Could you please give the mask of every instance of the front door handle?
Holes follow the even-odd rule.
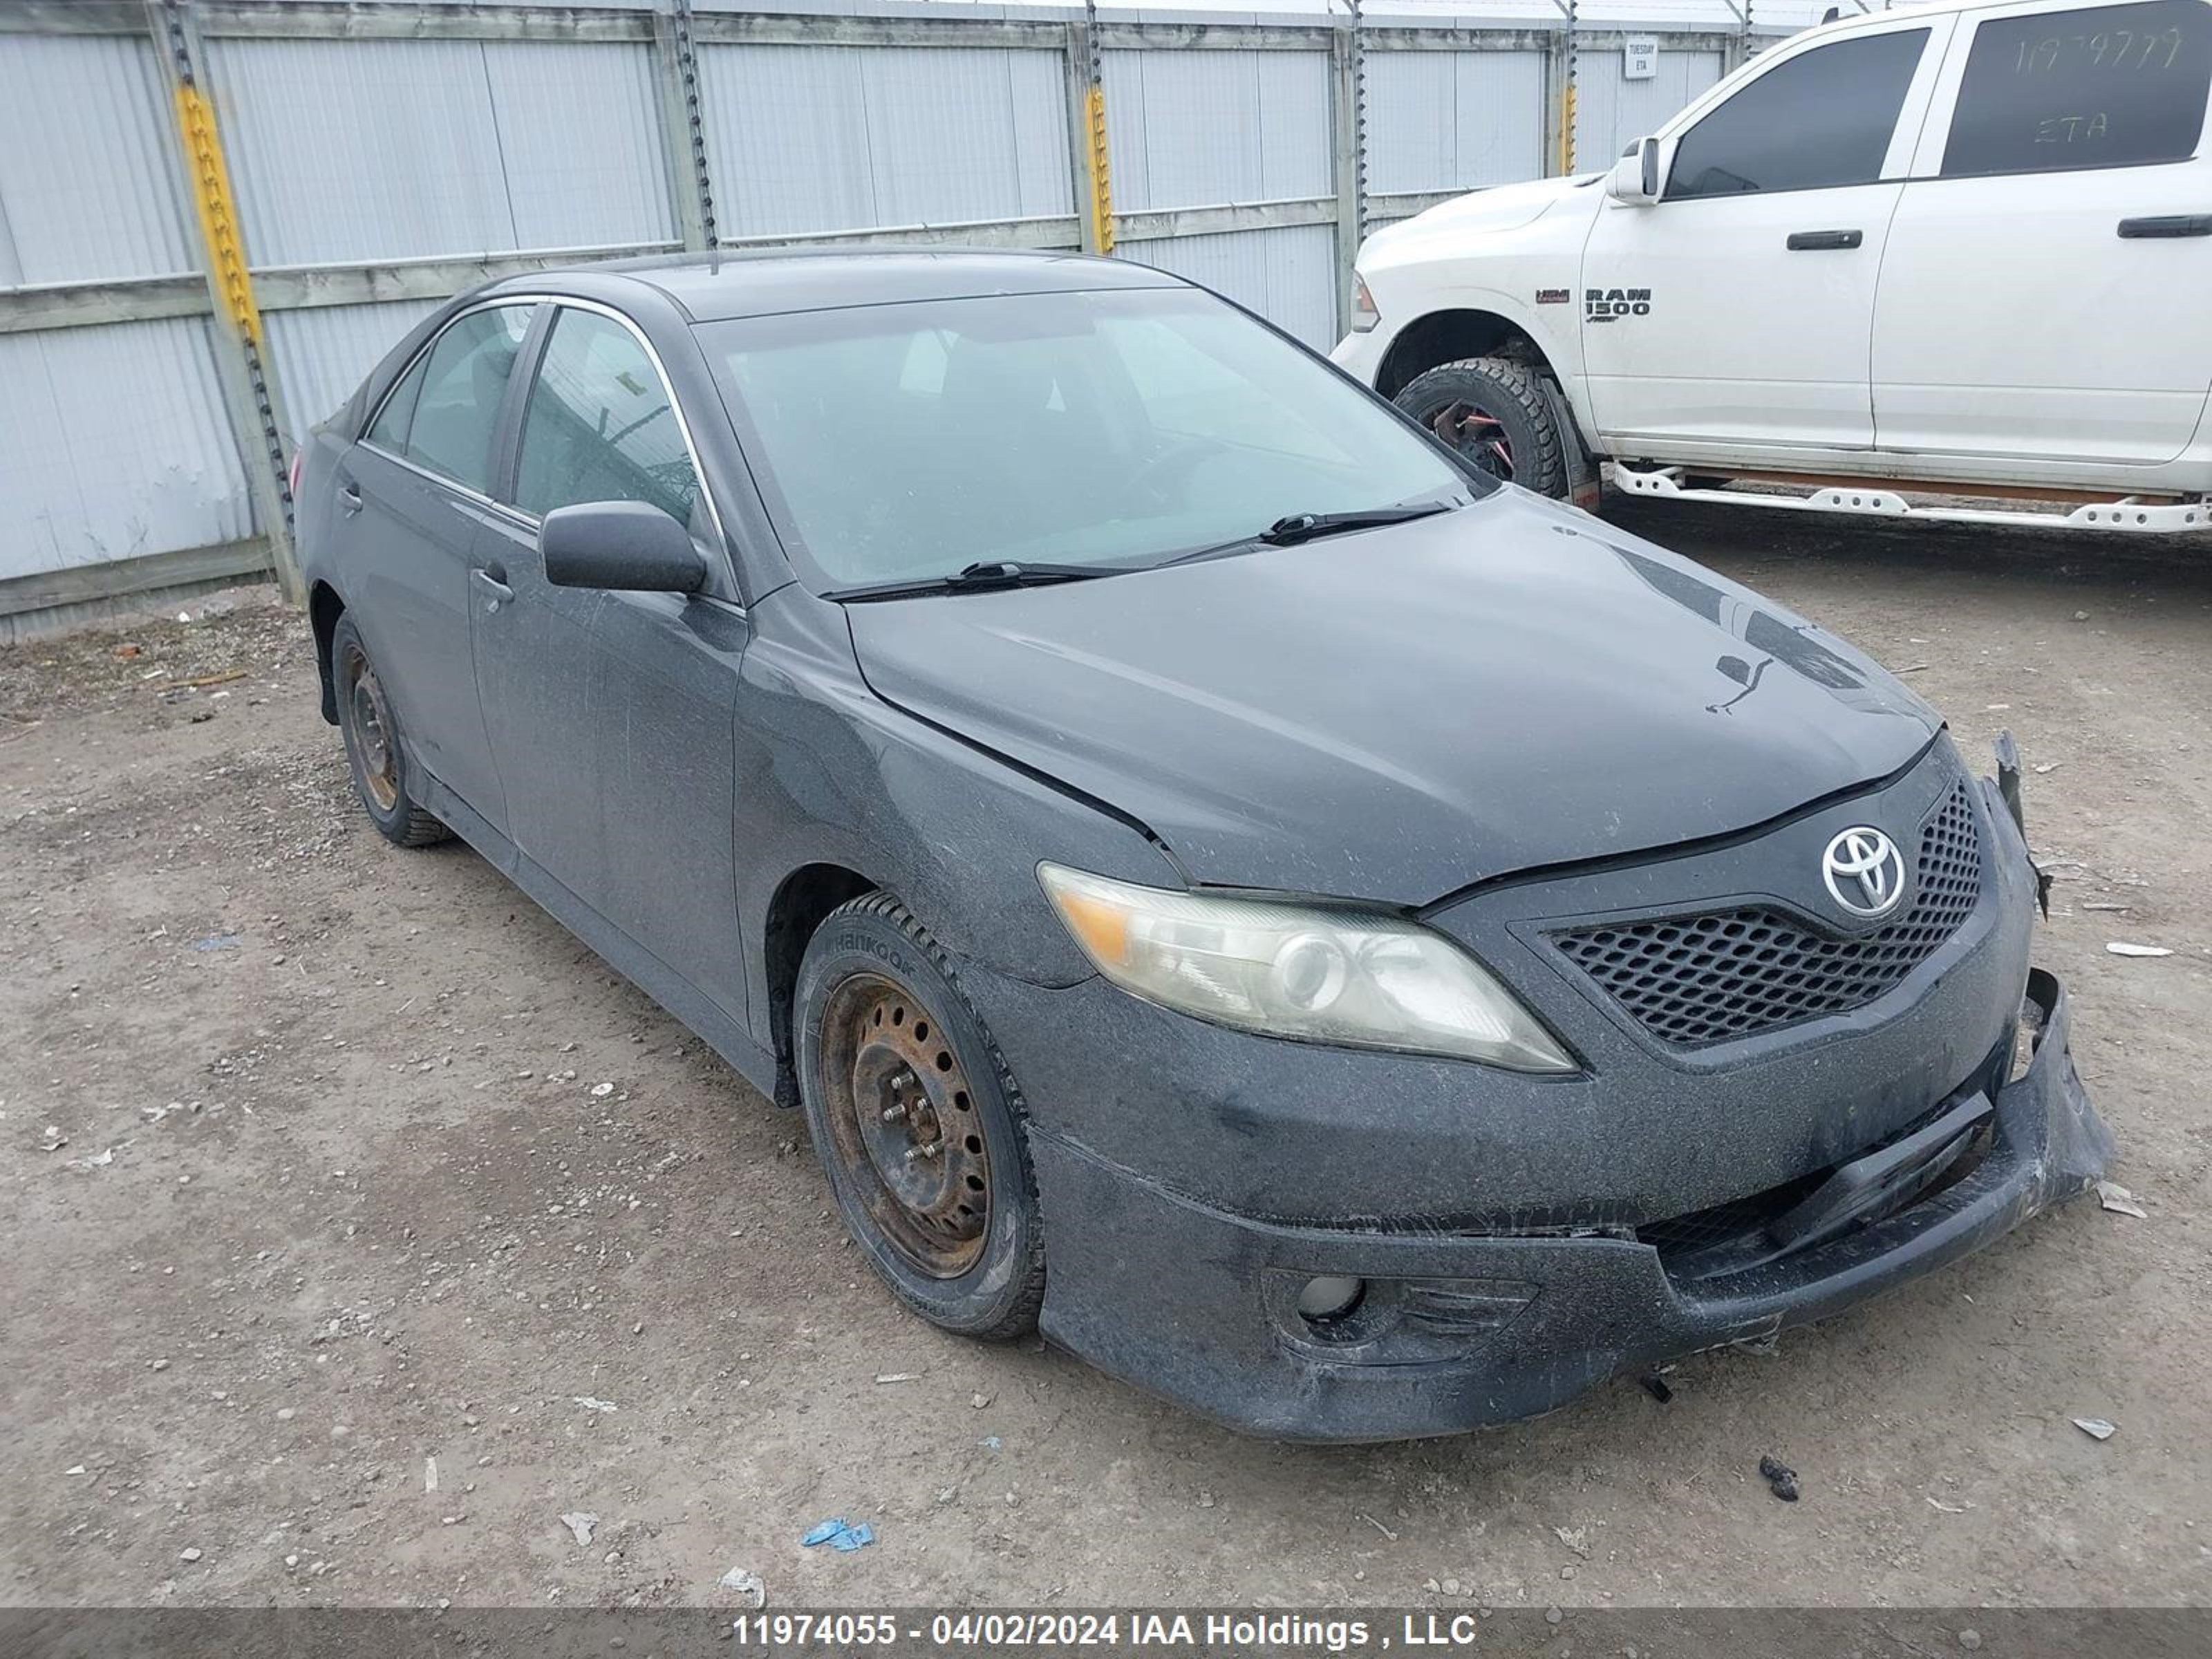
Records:
[[[1863,234],[1860,229],[1837,229],[1791,233],[1786,238],[1786,248],[1790,251],[1854,250],[1863,246]]]
[[[514,589],[483,568],[476,568],[471,572],[471,582],[483,599],[486,614],[495,614],[504,604],[511,602],[514,597]]]
[[[2118,234],[2121,239],[2171,239],[2212,236],[2212,214],[2141,216],[2124,219],[2118,222]]]
[[[361,511],[363,504],[363,498],[357,484],[349,480],[342,484],[339,491],[342,510],[349,516]]]

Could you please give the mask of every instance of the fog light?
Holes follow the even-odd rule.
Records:
[[[1302,1288],[1297,1304],[1297,1311],[1304,1319],[1316,1322],[1343,1316],[1352,1311],[1360,1301],[1365,1288],[1364,1280],[1355,1277],[1331,1275],[1311,1278]]]

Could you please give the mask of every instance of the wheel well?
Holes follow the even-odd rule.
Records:
[[[308,598],[308,612],[313,635],[321,686],[321,714],[327,723],[336,725],[338,719],[331,658],[331,641],[337,622],[345,608],[342,599],[326,582],[316,581]]]
[[[1409,381],[1431,368],[1471,357],[1492,356],[1523,362],[1548,375],[1551,368],[1534,338],[1516,323],[1492,313],[1474,310],[1452,310],[1431,313],[1414,321],[1400,332],[1385,354],[1376,374],[1376,389],[1384,397],[1394,398]]]
[[[842,903],[875,890],[878,884],[850,868],[830,864],[811,864],[790,873],[780,885],[771,902],[764,930],[764,951],[772,1039],[777,1060],[776,1101],[779,1104],[795,1107],[799,1104],[793,1014],[799,970],[809,942],[823,920]]]

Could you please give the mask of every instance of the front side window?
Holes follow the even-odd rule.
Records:
[[[1878,179],[1902,106],[1930,32],[1910,28],[1833,43],[1793,57],[1747,83],[1700,120],[1679,140],[1666,199],[1802,190],[1869,183]]]
[[[866,307],[707,324],[698,331],[787,544],[822,590],[931,579],[995,560],[1131,568],[1254,537],[1283,518],[1467,500],[1480,491],[1431,444],[1363,391],[1278,335],[1211,295],[1179,287],[990,296]]]
[[[2097,167],[2181,161],[2193,156],[2200,139],[2212,77],[2212,10],[2199,0],[2154,0],[2142,3],[1988,20],[1978,27],[1963,76],[1941,171],[1945,177]]]
[[[467,313],[448,325],[387,400],[368,434],[371,441],[478,494],[490,494],[493,444],[512,371],[532,318],[532,305],[498,306]]]
[[[614,501],[647,502],[688,524],[699,495],[698,480],[684,437],[653,360],[627,327],[597,313],[568,307],[560,313],[525,410],[515,505],[538,516],[569,504]]]

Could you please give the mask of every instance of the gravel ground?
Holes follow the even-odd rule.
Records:
[[[0,1189],[8,1218],[0,1294],[0,1600],[13,1604],[675,1604],[732,1601],[716,1582],[732,1567],[759,1573],[773,1601],[1187,1602],[1268,1600],[1521,1605],[2202,1603],[2212,1600],[2212,1238],[2206,1172],[2212,1156],[2212,550],[1679,508],[1638,511],[1633,525],[1805,610],[1912,676],[1977,756],[2008,725],[2026,747],[2033,839],[2061,879],[2039,953],[2075,990],[2079,1055],[2144,1218],[2079,1203],[1960,1266],[1760,1355],[1719,1352],[1682,1363],[1667,1406],[1625,1381],[1537,1424],[1444,1442],[1368,1449],[1281,1449],[1233,1437],[1039,1348],[963,1345],[897,1313],[842,1240],[797,1118],[777,1112],[463,848],[396,852],[350,804],[339,743],[316,716],[305,627],[261,590],[242,589],[174,619],[0,650]],[[878,1541],[853,1555],[799,1547],[802,1531],[830,1515],[872,1522]],[[1778,1504],[1755,1472],[1764,1453],[1800,1471],[1803,1502]],[[2109,955],[2115,939],[2170,948],[2166,958]],[[2080,1416],[2118,1425],[2101,1443],[2071,1425]]]

